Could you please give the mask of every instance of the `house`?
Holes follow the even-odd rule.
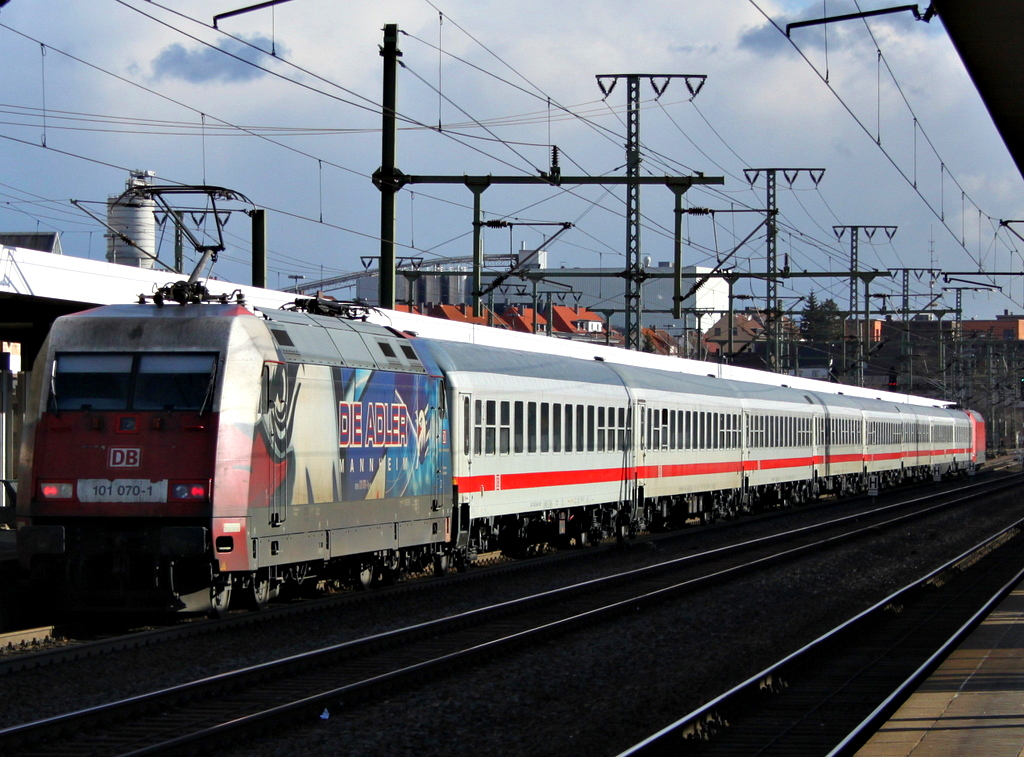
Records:
[[[465,304],[459,305],[451,305],[439,304],[432,307],[427,314],[428,316],[450,321],[474,324],[509,329],[510,325],[505,320],[484,307],[482,315],[473,315],[471,306]]]
[[[552,332],[585,335],[603,335],[605,331],[605,322],[599,315],[579,306],[575,308],[561,305],[551,305],[551,312]]]
[[[512,330],[525,333],[546,333],[548,320],[541,312],[530,307],[514,305],[502,312],[501,316],[509,325]]]

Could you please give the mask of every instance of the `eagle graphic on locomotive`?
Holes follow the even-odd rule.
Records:
[[[35,365],[21,453],[17,518],[19,558],[50,596],[68,609],[219,613],[231,606],[261,607],[281,591],[333,581],[369,586],[411,570],[462,568],[479,552],[527,553],[540,543],[584,544],[624,532],[673,527],[865,489],[875,479],[885,485],[965,472],[984,461],[985,425],[979,414],[904,395],[877,398],[861,389],[800,380],[781,386],[749,370],[739,379],[706,374],[715,366],[527,335],[488,335],[474,327],[312,298],[281,310],[248,307],[238,298],[183,295],[179,290],[135,304],[105,306],[57,319]]]

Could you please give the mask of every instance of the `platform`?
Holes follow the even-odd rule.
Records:
[[[1024,753],[1024,586],[1023,582],[1017,587],[931,676],[857,754],[861,757],[947,757],[956,756],[1017,757]]]

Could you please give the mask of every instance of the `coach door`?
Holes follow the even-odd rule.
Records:
[[[634,421],[632,425],[633,438],[630,447],[630,453],[627,457],[625,468],[627,479],[625,483],[624,499],[634,507],[634,516],[643,503],[643,493],[645,482],[642,472],[645,468],[648,450],[649,426],[651,420],[648,416],[648,409],[645,400],[637,400],[634,411]]]
[[[815,454],[821,458],[822,462],[821,469],[823,477],[828,480],[830,476],[830,466],[832,435],[830,409],[819,397],[815,396],[815,398],[821,406],[824,414],[815,418],[816,423],[820,424],[820,433],[815,433]]]
[[[254,466],[263,466],[262,476],[267,488],[268,521],[271,526],[281,526],[287,518],[288,493],[286,484],[287,456],[289,442],[288,403],[286,369],[285,364],[268,362],[264,364],[261,397],[261,415],[257,433],[263,440],[266,449],[261,461],[253,461]]]

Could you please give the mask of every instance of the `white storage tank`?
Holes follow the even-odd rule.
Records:
[[[105,234],[108,241],[106,258],[108,262],[142,268],[153,268],[156,251],[156,204],[152,199],[142,196],[132,191],[151,184],[155,173],[151,171],[132,171],[126,185],[126,191],[120,195],[108,197],[107,224],[118,232],[133,240],[138,247],[130,245],[114,233]]]

